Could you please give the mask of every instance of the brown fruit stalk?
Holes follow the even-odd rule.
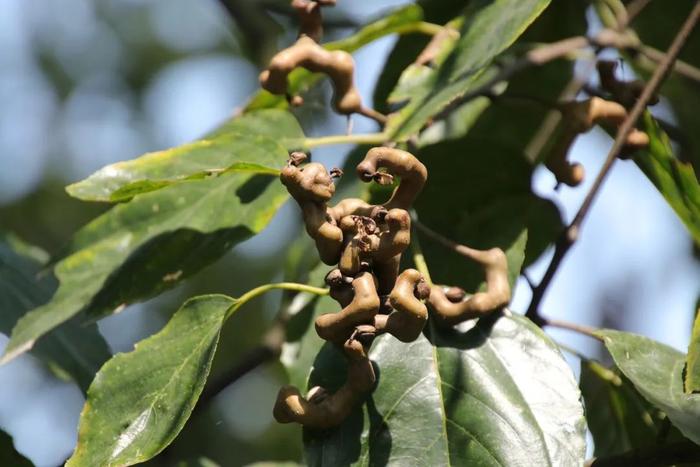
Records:
[[[375,315],[374,324],[377,334],[387,332],[403,342],[412,342],[420,335],[428,318],[428,310],[422,301],[430,296],[431,290],[420,273],[414,269],[407,269],[398,276],[396,284],[389,297],[389,303],[394,311],[387,315]]]
[[[570,148],[580,134],[590,131],[596,124],[616,129],[624,122],[628,115],[627,111],[623,105],[597,97],[593,97],[587,100],[564,103],[560,108],[563,120],[563,128],[560,136],[546,160],[545,164],[554,175],[559,183],[563,183],[569,186],[577,186],[583,181],[585,173],[583,166],[579,163],[570,163],[567,158]],[[627,137],[624,153],[648,146],[649,139],[647,134],[634,128]]]
[[[280,389],[273,411],[274,418],[281,423],[297,422],[308,428],[319,429],[327,429],[338,425],[343,422],[362,398],[364,394],[371,390],[376,381],[374,370],[364,347],[358,340],[348,339],[344,344],[344,350],[348,363],[347,379],[344,385],[334,393],[329,395],[322,387],[313,387],[305,399],[297,388],[292,386],[285,386]]]
[[[460,252],[469,257],[482,266],[485,273],[486,285],[486,291],[469,296],[457,292],[454,287],[446,289],[440,286],[433,286],[428,301],[434,311],[432,315],[438,324],[452,326],[467,320],[476,318],[490,314],[503,308],[511,301],[511,291],[508,279],[508,267],[505,253],[499,248],[493,248],[485,251],[462,247]]]

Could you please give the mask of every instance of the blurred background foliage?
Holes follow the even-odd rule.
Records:
[[[104,204],[80,202],[65,195],[64,187],[107,164],[196,139],[232,114],[257,88],[257,73],[271,55],[296,37],[294,20],[287,0],[3,0],[0,25],[0,232],[11,233],[55,255],[78,228],[107,208]],[[617,164],[586,226],[584,235],[565,264],[542,307],[549,315],[588,324],[626,329],[645,334],[685,350],[700,285],[700,268],[693,258],[693,244],[681,223],[644,176],[632,164]],[[287,379],[280,363],[257,368],[196,411],[174,444],[148,465],[171,465],[205,456],[227,467],[263,460],[301,460],[300,432],[297,427],[276,425],[270,413],[278,386]],[[97,324],[113,352],[131,350],[133,343],[157,331],[188,296],[212,292],[236,296],[257,285],[283,279],[283,259],[291,249],[304,256],[303,239],[296,209],[286,205],[263,233],[241,245],[179,287],[146,303],[135,305]],[[25,355],[0,369],[0,428],[13,436],[16,447],[39,466],[59,465],[75,446],[77,421],[84,399],[77,387],[56,377],[33,356]],[[367,100],[374,93],[380,111],[399,73],[425,43],[424,37],[384,38],[356,52],[358,85]],[[225,327],[210,378],[215,379],[260,342],[279,308],[281,294],[271,293],[245,306]],[[342,1],[325,16],[326,40],[338,39],[386,9],[411,2],[405,0]],[[329,85],[325,83],[306,96],[306,105],[295,112],[308,136],[343,133],[346,120],[328,112]],[[673,77],[671,102],[663,101],[656,112],[685,129],[700,128],[697,112],[698,84]],[[665,49],[690,2],[669,14],[667,2],[658,1],[638,19],[641,38],[657,48]],[[535,193],[557,203],[564,221],[570,220],[593,177],[583,187],[553,192],[553,176],[539,168],[530,176]],[[601,27],[584,0],[571,0],[571,9],[587,11],[588,24],[555,21],[530,30],[531,40],[549,41]],[[593,175],[602,162],[609,138],[596,130],[579,141],[573,155]],[[495,109],[480,122],[489,138],[503,137],[504,129],[488,134],[489,121],[501,122],[514,140],[527,130],[518,122],[506,121],[509,109]],[[452,17],[463,2],[429,1],[425,19],[441,23]],[[548,76],[531,76],[529,82],[514,83],[519,92],[538,92],[533,82],[562,87],[563,71],[550,71]],[[341,165],[350,147],[337,146],[316,151],[314,156],[329,167]],[[685,160],[698,160],[698,131],[686,131],[678,146]],[[593,356],[604,354],[591,342],[554,331],[553,335]],[[529,301],[529,289],[520,279],[512,308],[522,312]],[[700,66],[700,36],[697,32],[682,58]],[[528,258],[530,274],[537,279],[545,269],[549,253],[535,263],[536,253]],[[355,121],[355,132],[374,131],[372,122]],[[477,152],[492,149],[477,141],[473,141]],[[385,59],[390,65],[380,76]],[[0,334],[0,346],[8,340]]]

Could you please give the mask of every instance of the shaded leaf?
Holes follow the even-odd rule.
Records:
[[[700,308],[696,314],[691,337],[691,341],[688,348],[688,353],[686,362],[684,388],[687,393],[700,392]]]
[[[12,437],[0,429],[0,465],[10,467],[33,467],[34,464],[15,449],[13,442]]]
[[[376,340],[369,355],[378,368],[378,385],[361,409],[357,409],[340,427],[320,433],[307,432],[305,438],[307,459],[310,466],[331,465],[385,465],[400,464],[423,465],[496,465],[511,466],[582,465],[585,451],[585,425],[579,391],[570,369],[554,344],[535,326],[523,317],[496,315],[479,321],[470,330],[433,336],[430,341],[423,336],[411,344],[403,344],[386,335]],[[310,382],[333,389],[342,383],[344,363],[339,351],[327,344],[317,359]]]
[[[190,415],[206,381],[224,321],[235,300],[221,295],[206,295],[188,300],[172,317],[166,326],[158,333],[136,344],[132,352],[117,355],[104,365],[90,387],[86,403],[81,414],[78,445],[66,465],[70,467],[131,465],[148,460],[165,448],[177,435]]]
[[[505,147],[494,146],[490,141],[481,144],[492,146],[487,159],[478,153],[464,153],[466,140],[462,139],[425,147],[418,153],[428,168],[429,179],[425,189],[416,203],[416,209],[421,222],[451,239],[476,248],[486,249],[498,246],[508,254],[511,283],[515,280],[526,258],[535,259],[557,235],[561,226],[560,214],[552,202],[539,198],[531,192],[530,183],[532,168],[521,156]],[[481,267],[457,255],[449,253],[444,247],[425,237],[421,237],[424,251],[433,280],[438,283],[461,286],[469,291],[475,290],[484,279]],[[468,143],[480,146],[477,139],[471,138]]]
[[[324,44],[325,48],[329,50],[341,50],[352,52],[384,36],[403,31],[422,20],[422,9],[416,5],[409,5],[398,9],[365,26],[351,36],[337,41]],[[314,74],[300,67],[290,74],[288,80],[288,91],[292,94],[303,93],[323,78],[321,74]],[[285,97],[274,95],[264,90],[260,90],[247,104],[245,111],[249,112],[257,109],[272,108],[286,108],[288,105]]]
[[[390,120],[387,130],[394,140],[405,140],[412,135],[417,134],[428,120],[437,114],[452,101],[468,92],[473,86],[476,79],[494,57],[502,52],[515,41],[549,4],[549,0],[479,0],[470,3],[464,14],[465,22],[460,31],[461,35],[454,48],[432,77],[430,86],[420,86],[425,92],[417,92],[409,103]]]
[[[40,250],[22,243],[13,237],[0,235],[0,332],[9,335],[17,320],[29,310],[47,302],[56,288],[56,281],[48,275],[40,275],[42,264],[37,259],[44,259],[48,256]],[[73,320],[65,323],[50,333],[33,349],[33,354],[46,364],[58,376],[74,380],[84,393],[87,389],[97,371],[111,356],[108,346],[98,331],[96,324],[81,325]]]
[[[643,128],[650,138],[649,148],[636,155],[635,162],[664,197],[688,229],[695,242],[700,244],[700,186],[692,166],[677,159],[674,155],[668,138],[648,112],[643,119]]]
[[[665,413],[676,427],[689,439],[700,444],[700,395],[686,395],[683,390],[683,372],[685,365],[685,355],[670,347],[642,336],[608,329],[595,332],[603,339],[606,347],[612,356],[617,366],[647,400]]]
[[[125,304],[150,297],[170,288],[220,257],[233,245],[262,230],[289,195],[274,177],[234,172],[210,179],[187,181],[156,191],[136,196],[131,202],[118,205],[77,232],[66,256],[56,264],[55,273],[61,284],[50,302],[28,313],[16,324],[3,358],[4,362],[29,349],[39,337],[83,310],[93,317],[102,316]],[[284,164],[287,152],[280,150],[278,168]]]
[[[580,387],[586,408],[586,418],[595,443],[595,456],[599,457],[622,453],[637,448],[652,445],[657,442],[661,420],[657,411],[641,396],[630,382],[615,368],[609,369],[594,361],[581,361]]]
[[[180,181],[204,178],[227,171],[237,171],[268,174],[276,174],[281,151],[302,147],[304,135],[297,121],[290,113],[279,110],[263,110],[233,118],[204,139],[170,149],[146,154],[138,158],[109,165],[101,169],[86,179],[68,186],[67,190],[70,195],[83,200],[96,201],[125,201],[138,194],[159,189]]]

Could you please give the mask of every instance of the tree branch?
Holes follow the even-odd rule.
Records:
[[[554,255],[542,280],[534,291],[526,316],[536,323],[542,325],[544,321],[539,313],[539,306],[547,289],[563,259],[571,247],[578,238],[581,225],[616,159],[619,152],[624,145],[628,135],[645,110],[649,101],[659,88],[669,73],[677,57],[693,29],[700,18],[700,2],[697,2],[674,39],[665,56],[644,88],[642,93],[626,119],[619,128],[614,142],[598,175],[575,217],[571,223],[562,234],[556,244]]]

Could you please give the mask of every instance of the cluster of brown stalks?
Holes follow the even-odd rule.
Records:
[[[330,289],[330,295],[343,308],[339,312],[320,315],[314,323],[319,336],[343,349],[348,361],[347,382],[331,396],[323,388],[315,387],[304,398],[298,388],[288,386],[281,388],[273,413],[281,423],[296,422],[311,428],[328,428],[341,423],[361,398],[375,384],[375,374],[367,352],[376,336],[386,333],[405,343],[418,338],[428,319],[428,310],[423,300],[429,300],[436,324],[449,326],[491,313],[508,304],[510,296],[505,253],[498,248],[482,251],[462,246],[460,252],[483,266],[487,285],[486,290],[469,296],[459,288],[429,287],[421,273],[414,269],[399,270],[402,253],[408,248],[411,238],[411,218],[408,212],[427,180],[427,171],[424,165],[410,153],[396,148],[377,147],[370,149],[357,168],[357,175],[363,182],[392,183],[396,176],[401,180],[388,201],[377,206],[357,198],[344,199],[331,208],[328,204],[335,192],[334,177],[341,173],[336,168],[329,172],[320,163],[307,163],[307,154],[293,152],[279,177],[301,209],[307,233],[313,238],[322,261],[328,265],[338,265],[328,273],[325,280]]]
[[[334,51],[327,50],[319,44],[323,32],[321,11],[322,7],[335,5],[335,0],[292,0],[292,7],[297,11],[300,22],[300,32],[298,40],[291,46],[277,53],[271,60],[267,69],[260,74],[259,78],[262,88],[276,95],[284,95],[293,106],[303,105],[303,97],[290,93],[288,77],[296,68],[303,68],[315,73],[321,73],[327,75],[331,81],[334,91],[332,103],[336,112],[347,116],[357,113],[373,119],[382,124],[386,123],[386,117],[373,109],[364,106],[354,80],[355,63],[353,57],[347,52],[338,50]]]
[[[281,423],[297,422],[309,428],[325,429],[340,424],[377,381],[368,353],[375,336],[387,333],[404,342],[411,342],[419,337],[428,319],[428,310],[423,300],[430,300],[436,324],[449,326],[490,313],[505,306],[511,300],[505,254],[499,248],[481,251],[462,246],[465,256],[481,264],[485,271],[487,286],[485,291],[469,296],[460,288],[430,287],[421,273],[413,268],[400,272],[401,257],[411,241],[410,208],[426,182],[428,173],[424,165],[410,153],[396,148],[376,147],[370,149],[355,171],[362,181],[389,185],[398,177],[400,182],[387,202],[375,206],[357,198],[344,199],[334,206],[328,205],[335,192],[334,179],[343,174],[339,169],[328,170],[319,163],[308,162],[308,156],[300,151],[292,153],[280,174],[281,181],[301,208],[306,231],[313,240],[323,263],[336,266],[325,277],[331,296],[342,308],[339,312],[320,315],[315,322],[317,335],[342,349],[347,359],[347,380],[341,388],[332,394],[320,387],[313,387],[305,397],[297,387],[285,386],[280,391],[272,414]],[[301,26],[300,36],[295,44],[275,55],[260,76],[261,86],[273,94],[284,95],[293,106],[303,104],[302,97],[289,94],[288,75],[298,67],[328,75],[334,87],[333,107],[341,114],[361,113],[384,124],[385,116],[364,107],[354,82],[354,61],[347,52],[329,51],[317,44],[322,34],[321,7],[335,5],[335,0],[293,0],[292,5],[299,15]],[[428,47],[424,60],[429,60],[436,46]]]
[[[584,179],[585,171],[581,163],[571,163],[568,159],[568,154],[577,137],[581,134],[589,131],[596,125],[600,125],[610,131],[616,131],[628,116],[629,109],[634,105],[644,86],[643,81],[621,81],[615,76],[616,62],[600,61],[597,65],[601,86],[610,96],[610,100],[598,97],[594,97],[581,101],[575,101],[563,103],[558,107],[562,114],[562,129],[559,137],[555,142],[545,164],[555,176],[558,183],[562,183],[572,187],[580,184]],[[635,151],[649,145],[649,136],[644,132],[634,128],[629,134],[624,147],[620,154],[619,158],[627,158]],[[649,103],[655,104],[658,98]]]

